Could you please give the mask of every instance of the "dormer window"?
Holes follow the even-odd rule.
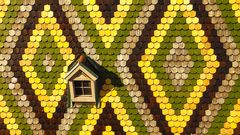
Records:
[[[94,65],[90,65],[94,63],[92,63],[87,60],[85,59],[87,58],[83,58],[80,56],[81,57],[77,59],[71,64],[70,65],[68,69],[68,72],[65,78],[68,82],[69,86],[69,88],[68,88],[71,100],[71,102],[82,102],[87,103],[96,102],[96,98],[97,82],[98,77],[94,68]]]

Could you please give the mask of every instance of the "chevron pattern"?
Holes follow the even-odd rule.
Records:
[[[0,0],[0,135],[31,134],[50,135],[54,134],[63,135],[71,134],[88,135],[131,135],[146,134],[157,135],[162,134],[173,135],[207,134],[212,135],[220,134],[225,135],[240,135],[240,91],[239,87],[240,81],[239,77],[240,71],[240,0],[234,0],[105,0],[4,0]],[[68,66],[81,51],[85,53],[105,69],[101,73],[100,101],[99,106],[91,104],[75,105],[71,107],[67,107],[67,84],[64,78]]]

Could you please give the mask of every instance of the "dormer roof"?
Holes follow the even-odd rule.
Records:
[[[97,70],[96,68],[97,66],[94,62],[83,53],[81,54],[77,57],[76,58],[68,67],[68,71],[65,77],[66,80],[68,80],[72,78],[78,71],[81,71],[88,76],[88,77],[94,81],[98,79]]]

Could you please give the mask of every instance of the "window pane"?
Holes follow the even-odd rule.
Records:
[[[83,81],[83,87],[90,87],[90,81]]]
[[[77,88],[82,87],[81,82],[82,81],[74,81],[74,85],[75,89],[77,87],[79,87]]]
[[[75,88],[74,91],[75,89],[74,93],[75,91],[75,96],[79,96],[83,95],[83,89],[81,88]]]
[[[92,93],[91,92],[91,88],[84,88],[84,95],[91,95]]]

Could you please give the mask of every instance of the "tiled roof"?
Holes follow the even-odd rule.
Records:
[[[48,135],[55,134],[79,134],[83,135],[100,134],[108,135],[167,134],[214,134],[240,134],[240,96],[239,81],[240,68],[239,64],[240,58],[240,39],[239,35],[240,23],[240,0],[234,0],[58,0],[0,0],[0,134],[44,134]],[[70,65],[78,55],[83,52],[86,54],[89,63],[99,63],[93,66],[101,79],[100,84],[100,105],[85,104],[80,106],[67,107],[67,85],[64,79]]]

